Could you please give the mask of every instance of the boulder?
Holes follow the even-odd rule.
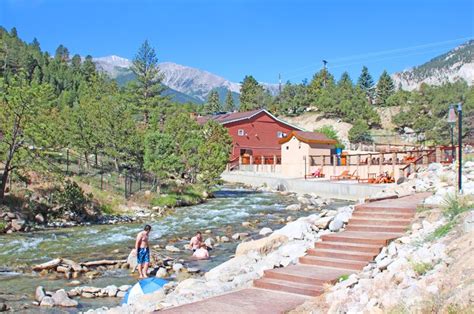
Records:
[[[316,220],[314,224],[315,225],[320,229],[326,229],[329,225],[333,218],[332,216],[324,216],[326,217],[322,217]]]
[[[173,271],[177,272],[181,271],[181,268],[182,270],[184,266],[182,265],[184,264],[179,263],[174,263],[172,267]]]
[[[52,298],[56,306],[67,307],[77,307],[78,303],[77,301],[70,299],[64,289],[60,289],[53,294]]]
[[[245,227],[250,227],[251,225],[251,223],[247,221],[243,221],[245,222],[242,222],[242,226]]]
[[[8,304],[0,302],[0,312],[5,312],[10,310],[10,308],[6,305]]]
[[[301,210],[301,205],[299,204],[293,204],[288,206],[284,209],[286,210],[293,211],[297,211]]]
[[[251,251],[255,251],[261,254],[267,254],[280,246],[288,241],[288,237],[284,235],[278,234],[272,234],[271,236],[256,240],[240,243],[237,247],[236,252],[236,256],[244,255]]]
[[[155,276],[158,278],[164,278],[168,277],[168,274],[166,268],[162,267],[160,267],[157,271]]]
[[[101,289],[96,287],[85,286],[87,287],[82,287],[82,293],[90,293],[92,294],[99,293]]]
[[[247,233],[237,233],[233,235],[232,234],[232,239],[237,240],[242,239],[248,237],[249,234]]]
[[[280,229],[275,231],[273,234],[282,235],[286,236],[289,239],[303,239],[305,234],[309,232],[312,232],[310,220],[305,218],[301,218],[296,221],[287,224],[287,225]]]
[[[104,288],[104,289],[107,294],[108,297],[115,297],[117,294],[118,290],[117,286],[113,285],[110,285]]]
[[[92,293],[86,292],[82,292],[81,295],[82,299],[83,298],[91,299],[96,297],[96,295]]]
[[[211,238],[207,238],[204,242],[206,245],[206,246],[211,248],[215,245],[215,241],[214,239],[210,237]]]
[[[116,297],[119,298],[123,298],[125,296],[126,292],[127,291],[118,291]]]
[[[40,303],[40,306],[45,307],[54,307],[55,304],[53,298],[48,296],[45,296]]]
[[[24,220],[20,219],[13,219],[11,222],[11,228],[15,231],[19,231],[23,230],[26,224],[26,222]]]
[[[46,296],[46,293],[43,287],[42,286],[38,286],[36,289],[35,294],[35,300],[41,303],[42,299]]]
[[[45,220],[44,216],[40,213],[38,213],[34,218],[37,223],[42,224],[46,221]]]
[[[189,267],[188,269],[187,267],[187,272],[190,273],[199,273],[200,271],[200,269],[196,267]]]
[[[180,249],[172,245],[168,245],[164,248],[168,251],[171,252],[180,252]]]
[[[129,290],[132,286],[130,285],[123,285],[119,287],[118,286],[119,291],[125,292]]]
[[[261,235],[265,236],[272,233],[274,231],[271,228],[265,227],[261,229],[259,233],[259,235]]]
[[[329,230],[335,232],[339,231],[342,227],[343,226],[343,222],[342,220],[337,218],[337,215],[336,218],[332,221],[330,222],[329,226]]]
[[[227,236],[224,236],[220,237],[220,242],[227,243],[225,242],[230,242],[230,240]]]

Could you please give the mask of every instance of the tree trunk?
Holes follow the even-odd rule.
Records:
[[[5,192],[7,184],[9,174],[9,170],[8,169],[9,165],[5,165],[5,168],[2,175],[0,185],[0,203],[3,203],[5,195]]]
[[[84,155],[86,166],[87,171],[89,168],[89,164],[88,153],[86,152],[84,152]]]
[[[120,171],[118,158],[114,158],[114,163],[115,169],[118,173]]]

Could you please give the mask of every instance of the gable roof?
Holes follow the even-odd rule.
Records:
[[[205,116],[197,117],[197,122],[201,124],[205,123],[211,119],[224,125],[231,123],[250,119],[254,117],[263,112],[269,116],[273,119],[277,121],[293,128],[297,130],[302,130],[302,128],[293,125],[278,118],[265,109],[259,109],[250,111],[242,112],[237,112],[220,114]]]
[[[337,141],[332,139],[329,139],[325,134],[316,132],[296,131],[292,131],[288,136],[278,141],[281,145],[289,141],[292,137],[296,137],[299,141],[310,144],[328,144],[332,145],[337,143]]]

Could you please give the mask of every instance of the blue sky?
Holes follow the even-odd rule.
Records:
[[[305,78],[310,79],[315,72],[321,68],[321,59],[327,59],[329,68],[336,77],[347,70],[355,81],[362,66],[366,64],[375,78],[385,69],[392,73],[424,62],[474,37],[474,1],[448,0],[443,1],[399,0],[361,1],[275,0],[194,0],[145,1],[139,0],[77,0],[73,1],[45,0],[0,0],[0,24],[8,29],[15,26],[21,38],[30,41],[35,37],[40,41],[42,49],[53,52],[59,44],[64,44],[71,52],[83,55],[104,56],[113,54],[132,59],[141,42],[148,39],[156,49],[160,61],[170,61],[206,70],[234,81],[241,81],[246,74],[251,74],[260,81],[276,83],[281,72],[283,81],[299,82]]]

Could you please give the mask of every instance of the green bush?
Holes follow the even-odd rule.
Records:
[[[357,120],[349,131],[348,136],[350,142],[355,143],[370,143],[373,141],[370,133],[368,124],[365,121],[361,120]]]
[[[445,216],[452,220],[453,219],[458,215],[462,213],[471,209],[472,207],[471,201],[469,196],[463,196],[448,194],[445,198],[442,205],[443,205],[443,209]]]
[[[338,278],[338,282],[341,282],[347,280],[349,277],[349,275],[345,274],[343,275],[342,275]]]
[[[171,208],[176,206],[178,202],[178,200],[177,195],[171,194],[167,194],[169,195],[163,195],[159,197],[155,198],[151,201],[151,206],[167,207]]]
[[[7,224],[4,222],[0,222],[0,233],[3,233],[5,231]]]
[[[425,239],[428,241],[432,241],[439,238],[443,237],[449,233],[452,229],[454,225],[454,222],[452,221],[440,227],[439,227]]]
[[[412,267],[415,272],[420,276],[425,274],[429,271],[433,269],[433,265],[429,263],[412,263]]]
[[[339,138],[336,130],[330,125],[325,125],[313,131],[316,132],[324,134],[327,138],[332,139],[337,141],[336,145],[335,146],[336,148],[340,148],[344,149],[345,147],[341,142]]]
[[[111,205],[109,204],[102,204],[101,207],[101,212],[104,214],[110,215],[114,214],[114,212]]]
[[[75,182],[71,180],[66,180],[62,189],[54,193],[53,198],[55,204],[61,205],[60,210],[55,212],[55,216],[62,216],[66,211],[72,214],[71,218],[80,221],[84,219],[88,219],[97,214],[95,210],[96,208],[93,201],[93,194],[88,194],[86,195],[80,186]]]

